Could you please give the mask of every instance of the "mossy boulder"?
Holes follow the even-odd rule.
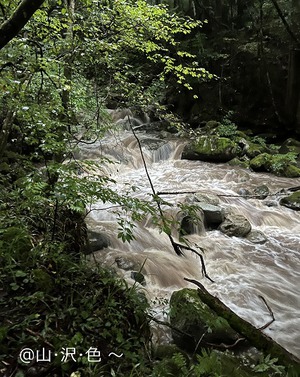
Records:
[[[268,197],[270,193],[269,188],[265,185],[259,185],[261,186],[257,186],[254,190],[254,195],[255,195],[259,198],[257,199],[262,199],[262,200]]]
[[[194,352],[199,344],[198,344],[201,339],[200,346],[204,345],[208,343],[219,344],[223,343],[228,344],[233,344],[239,335],[231,328],[226,320],[220,317],[204,303],[200,299],[198,295],[197,290],[185,288],[174,292],[171,297],[170,304],[170,322],[173,328],[172,332],[173,340],[177,346],[189,352]],[[176,327],[179,331],[174,330]]]
[[[299,211],[300,209],[300,191],[297,191],[290,195],[281,199],[280,202],[280,204],[291,209]]]
[[[85,253],[88,254],[92,253],[96,251],[101,250],[108,247],[110,244],[110,240],[108,236],[105,233],[101,232],[97,232],[89,230],[88,229],[87,235],[88,233],[88,240],[87,244],[85,248]]]
[[[229,165],[234,166],[238,166],[242,168],[246,168],[245,169],[249,168],[249,161],[240,159],[236,157],[234,158],[233,159],[229,161]]]
[[[235,142],[228,138],[220,137],[214,135],[212,136],[200,136],[196,141],[186,145],[183,151],[182,158],[192,160],[201,160],[211,162],[227,162],[237,156],[241,155],[242,150]]]
[[[249,158],[253,158],[263,153],[267,153],[268,151],[268,149],[260,144],[250,142],[245,148],[245,153]]]
[[[262,153],[250,160],[250,167],[255,171],[271,171],[272,161],[272,155],[271,155],[267,153]]]
[[[295,140],[297,139],[290,138],[286,140],[285,140],[283,144],[281,146],[279,150],[279,152],[283,154],[286,153],[292,152],[298,154],[300,154],[300,141]]]
[[[263,153],[253,158],[250,162],[250,167],[255,171],[264,171],[272,173],[276,175],[291,178],[295,178],[300,177],[300,169],[296,165],[295,154],[280,154],[272,155],[267,153]]]
[[[300,168],[291,164],[287,165],[284,171],[283,177],[284,176],[290,178],[296,178],[300,177]]]

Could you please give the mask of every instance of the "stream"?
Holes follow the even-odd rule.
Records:
[[[123,258],[134,265],[137,271],[141,268],[147,285],[139,287],[152,303],[155,315],[160,319],[167,319],[167,302],[173,291],[186,287],[197,288],[183,280],[185,277],[198,280],[213,294],[218,297],[237,314],[257,327],[261,327],[270,320],[269,311],[258,295],[263,295],[274,314],[275,320],[264,332],[299,358],[300,351],[300,213],[279,205],[279,201],[282,196],[274,195],[262,200],[237,196],[240,189],[252,190],[261,185],[267,185],[271,193],[276,193],[285,188],[300,185],[300,179],[290,179],[262,173],[255,173],[245,169],[224,164],[215,164],[198,161],[180,160],[184,142],[174,139],[161,141],[155,134],[151,135],[141,131],[137,134],[143,146],[143,152],[149,173],[156,191],[175,192],[195,191],[219,197],[219,205],[226,210],[232,209],[236,213],[241,214],[249,220],[253,230],[259,230],[267,236],[267,242],[263,244],[254,244],[244,238],[229,237],[217,230],[206,230],[186,237],[192,247],[200,246],[204,251],[204,256],[207,272],[214,281],[213,283],[202,276],[200,259],[195,255],[187,251],[184,257],[177,256],[173,249],[167,236],[159,231],[152,223],[150,216],[140,224],[136,224],[134,232],[135,238],[131,243],[123,243],[117,236],[116,216],[110,203],[95,203],[86,220],[90,230],[105,232],[110,237],[110,247],[94,253],[95,258],[103,264],[117,269],[119,274],[132,284],[131,272],[134,268],[127,271],[117,267],[116,258]],[[81,144],[81,159],[98,159],[105,155],[113,160],[115,164],[104,164],[103,169],[117,182],[110,186],[119,193],[125,193],[131,184],[138,188],[134,194],[137,198],[150,199],[151,189],[141,157],[137,141],[130,131],[121,131],[112,133],[100,141],[90,145]],[[163,199],[174,204],[184,201],[188,194],[164,195]],[[167,331],[160,329],[156,335],[159,341],[165,341],[169,336]],[[170,212],[176,211],[176,206],[165,209]]]

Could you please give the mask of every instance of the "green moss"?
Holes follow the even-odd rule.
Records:
[[[300,210],[300,191],[297,191],[290,195],[281,199],[280,204],[292,209],[296,210]]]
[[[237,157],[229,161],[229,165],[234,166],[239,166],[243,168],[249,168],[249,162],[247,161],[243,161]]]
[[[277,175],[291,178],[295,178],[300,177],[300,169],[296,165],[295,154],[291,153],[285,154],[280,154],[272,155],[267,153],[263,153],[253,158],[250,162],[250,166],[253,170],[258,171],[265,171],[270,172]]]
[[[200,338],[205,342],[215,343],[230,342],[236,338],[236,332],[232,330],[227,321],[220,317],[203,302],[200,299],[196,290],[186,288],[175,292],[171,295],[170,306],[170,319],[171,325],[180,330],[187,335],[180,334],[174,331],[173,336],[175,343],[180,347],[188,351],[193,352],[195,349]]]
[[[37,289],[46,293],[50,293],[54,288],[54,283],[51,277],[48,273],[43,270],[39,268],[33,270],[33,279],[35,283]]]
[[[283,172],[283,174],[285,177],[292,178],[296,178],[300,177],[300,168],[299,168],[296,166],[290,164],[288,165],[287,165]]]
[[[267,153],[267,148],[259,144],[255,143],[249,143],[249,147],[246,150],[246,155],[251,158],[253,158],[263,153]]]
[[[241,154],[242,150],[235,142],[228,138],[215,136],[201,136],[193,143],[187,146],[184,150],[182,158],[193,159],[197,159],[206,161],[219,162],[227,162],[237,156]]]
[[[269,171],[271,170],[272,162],[272,155],[271,155],[267,153],[263,153],[253,158],[250,162],[250,166],[253,170],[258,171]]]

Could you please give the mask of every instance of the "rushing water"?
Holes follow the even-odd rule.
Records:
[[[199,161],[180,160],[183,143],[175,140],[163,142],[155,137],[142,133],[137,133],[143,144],[143,152],[150,175],[156,191],[178,192],[193,191],[219,196],[220,204],[225,210],[230,208],[246,217],[250,222],[253,230],[261,230],[269,240],[264,244],[254,244],[243,238],[229,237],[216,230],[186,236],[192,247],[201,246],[205,251],[204,255],[207,271],[214,283],[202,277],[199,258],[187,252],[185,257],[178,257],[172,248],[168,238],[153,226],[150,218],[137,225],[135,232],[136,239],[129,244],[125,244],[117,238],[117,226],[114,211],[110,204],[97,203],[88,217],[88,224],[91,229],[103,231],[110,236],[111,244],[108,248],[95,253],[96,259],[109,266],[117,267],[115,259],[121,256],[141,267],[146,280],[146,285],[143,289],[151,300],[162,305],[162,298],[169,298],[173,291],[187,286],[197,288],[184,281],[184,277],[200,280],[212,294],[217,296],[236,313],[259,328],[270,320],[268,310],[258,295],[264,296],[272,310],[276,320],[264,331],[271,337],[295,355],[300,356],[300,213],[278,205],[280,196],[272,196],[264,200],[252,198],[246,199],[237,195],[240,189],[252,190],[262,184],[267,185],[273,194],[284,188],[300,185],[300,179],[291,179],[276,177],[270,174],[254,173],[238,167],[232,167],[226,164],[212,164]],[[134,195],[141,198],[150,198],[151,190],[145,171],[136,139],[128,130],[118,135],[111,136],[98,143],[88,146],[82,145],[81,158],[97,159],[103,155],[115,160],[117,164],[107,164],[103,169],[117,181],[112,187],[120,193],[125,192],[130,184],[139,188]],[[173,203],[186,200],[186,194],[164,195],[163,199]],[[131,283],[130,271],[119,270]]]

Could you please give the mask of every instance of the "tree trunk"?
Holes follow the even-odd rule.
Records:
[[[45,0],[23,0],[9,19],[4,22],[0,27],[0,50],[12,39],[16,36],[29,20],[35,12],[43,4]]]
[[[8,137],[10,133],[13,122],[15,118],[16,113],[8,109],[8,111],[4,120],[2,126],[0,130],[0,158],[2,157],[7,145]]]
[[[290,51],[289,62],[289,68],[288,73],[289,71],[287,87],[286,106],[287,113],[289,122],[293,124],[295,132],[300,135],[300,74],[299,70],[300,64],[300,49],[293,49]]]
[[[197,281],[189,279],[185,279],[185,280],[195,284],[199,287],[198,292],[200,299],[220,316],[227,320],[227,321],[232,328],[247,339],[248,339],[250,343],[258,349],[263,351],[265,355],[269,354],[273,357],[278,358],[278,363],[292,369],[292,371],[295,375],[300,376],[300,360],[294,355],[289,352],[265,334],[259,329],[255,328],[254,326],[237,315],[217,298],[209,293],[202,284]]]

